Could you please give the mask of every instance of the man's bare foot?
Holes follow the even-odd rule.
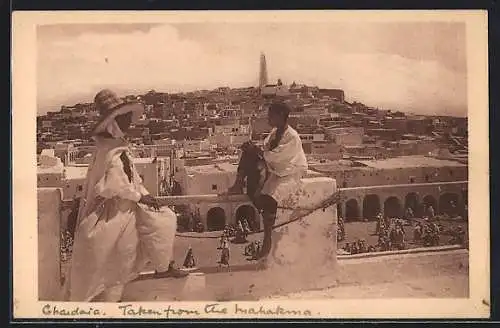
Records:
[[[154,278],[158,279],[165,278],[183,278],[189,275],[189,273],[185,271],[181,270],[175,266],[176,265],[172,262],[169,267],[168,270],[160,272],[156,271],[154,275]]]

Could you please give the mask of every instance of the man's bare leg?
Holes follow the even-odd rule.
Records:
[[[268,256],[271,250],[272,246],[272,234],[273,228],[276,218],[276,214],[274,213],[263,212],[262,217],[263,215],[264,231],[264,235],[262,245],[259,254],[257,255],[258,259],[264,258]]]

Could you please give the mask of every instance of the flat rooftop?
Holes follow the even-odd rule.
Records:
[[[309,166],[318,172],[329,172],[355,170],[388,169],[401,168],[428,167],[465,167],[468,165],[464,161],[459,158],[455,160],[451,159],[442,159],[421,155],[413,155],[409,156],[403,156],[385,159],[375,160],[327,160],[322,163],[319,161],[313,159],[309,160]]]
[[[412,156],[403,156],[391,158],[380,160],[361,160],[357,162],[372,168],[379,169],[407,168],[420,167],[466,167],[467,165],[463,164],[451,159],[450,160],[444,159],[439,159],[432,157],[420,155],[414,155]]]
[[[188,166],[185,167],[186,173],[188,175],[205,175],[221,173],[237,173],[237,163],[225,162],[218,162],[220,163],[208,164],[206,165]],[[311,170],[308,170],[306,174],[307,177],[315,177],[322,176],[322,174]]]
[[[65,174],[65,178],[66,180],[79,179],[85,179],[87,174],[88,168],[88,166],[68,166],[64,167]]]
[[[204,165],[186,166],[185,168],[187,175],[200,175],[222,173],[236,173],[237,169],[237,164],[233,164],[228,162],[221,162],[217,163]]]
[[[139,164],[145,164],[152,163],[154,159],[155,158],[149,157],[143,157],[145,158],[138,157],[134,157],[133,160],[134,163]]]
[[[64,169],[64,167],[61,162],[60,165],[48,166],[37,165],[37,174],[62,174]]]

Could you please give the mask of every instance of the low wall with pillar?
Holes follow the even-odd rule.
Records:
[[[267,269],[264,275],[268,275],[283,292],[292,292],[300,290],[323,288],[336,284],[337,254],[337,206],[333,204],[325,208],[318,209],[298,220],[273,230],[273,248],[267,262]],[[277,224],[302,216],[303,212],[300,208],[316,208],[337,191],[336,180],[325,177],[303,179],[301,188],[293,193],[289,206],[299,208],[295,211],[285,210],[278,214]]]
[[[267,269],[263,270],[258,264],[244,263],[252,266],[243,269],[246,284],[229,283],[223,287],[228,290],[220,290],[210,295],[216,299],[223,295],[231,294],[233,298],[239,299],[249,292],[248,286],[253,285],[253,297],[330,286],[335,283],[335,271],[337,262],[336,249],[337,214],[335,204],[312,211],[337,191],[335,180],[327,177],[303,178],[299,190],[292,190],[290,199],[286,206],[296,210],[280,210],[276,224],[286,223],[290,220],[298,219],[277,228],[273,231],[273,248],[266,264]],[[40,297],[47,300],[55,300],[60,293],[60,231],[64,207],[61,201],[61,192],[57,189],[38,189],[39,243],[39,279]],[[240,204],[246,200],[245,196],[239,194],[234,197],[211,195],[161,197],[160,201],[163,205],[187,203],[228,203]],[[145,290],[155,291],[161,283],[157,280],[147,280],[132,283],[128,293],[131,300],[145,301],[150,300],[150,293],[144,294]],[[167,288],[174,294],[164,298],[153,298],[157,300],[172,299],[179,299],[179,287],[182,291],[182,286]],[[168,284],[182,284],[180,280],[169,281]],[[136,296],[134,290],[143,290]],[[238,271],[232,274],[238,279]]]
[[[61,200],[62,194],[60,189],[52,188],[37,188],[38,208],[38,290],[39,300],[57,300],[60,294],[61,286],[60,237],[61,227]]]

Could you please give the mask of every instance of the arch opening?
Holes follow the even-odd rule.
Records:
[[[384,216],[387,217],[401,217],[402,215],[402,207],[400,201],[397,197],[393,196],[388,198],[387,198],[384,203]]]
[[[214,207],[216,208],[211,208],[207,213],[207,229],[210,231],[218,231],[223,230],[226,223],[226,215],[224,210],[220,207]]]
[[[443,193],[439,198],[439,214],[446,214],[452,217],[458,215],[458,202],[459,198],[458,194],[454,193]]]
[[[350,221],[355,220],[359,218],[359,214],[358,203],[356,199],[351,199],[346,202],[345,216],[345,220],[349,220]]]
[[[235,214],[235,222],[237,223],[245,219],[247,220],[249,227],[252,231],[258,231],[260,228],[260,223],[259,216],[257,215],[254,207],[250,205],[243,205],[239,207],[238,207]]]
[[[381,209],[379,196],[375,194],[370,194],[365,197],[363,201],[363,218],[370,220],[375,220]]]
[[[410,193],[408,193],[405,197],[405,208],[404,206],[405,213],[405,215],[409,208],[411,210],[413,214],[413,215],[417,215],[419,210],[418,196],[416,193],[412,192]]]
[[[431,195],[427,195],[423,198],[422,203],[422,214],[431,216],[430,215],[431,213],[430,212],[435,212],[437,207],[437,203],[436,199],[432,196]],[[430,209],[432,206],[432,211]]]

